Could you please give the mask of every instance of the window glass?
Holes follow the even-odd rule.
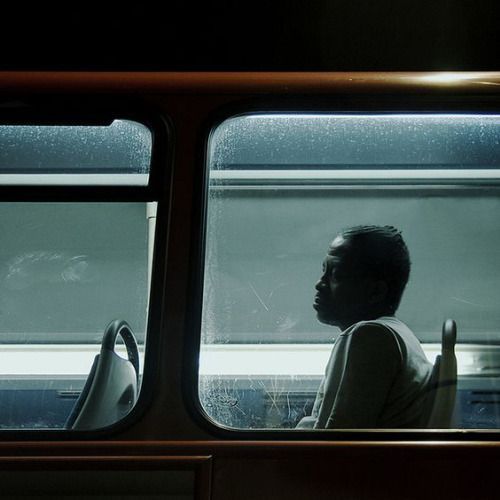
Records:
[[[86,185],[147,185],[151,158],[152,140],[151,131],[141,123],[117,119],[106,125],[0,125],[0,184],[15,184]]]
[[[1,274],[0,293],[0,309],[2,313],[0,333],[3,343],[28,344],[81,344],[100,343],[104,327],[113,318],[126,318],[139,341],[144,342],[146,323],[148,256],[148,224],[146,203],[1,203],[0,208],[0,224],[4,238],[0,251]]]
[[[319,322],[313,306],[324,258],[334,237],[344,229],[359,225],[393,226],[400,230],[410,253],[411,273],[396,316],[410,327],[420,343],[431,368],[441,350],[441,328],[447,317],[457,321],[458,392],[451,427],[470,428],[496,428],[500,427],[498,375],[499,314],[497,293],[500,283],[500,225],[498,221],[500,206],[500,117],[496,115],[426,114],[263,115],[243,115],[226,120],[211,133],[208,160],[208,194],[200,368],[200,401],[208,416],[218,424],[232,428],[294,428],[303,416],[309,415],[334,345],[343,329]],[[344,422],[339,428],[351,428]]]
[[[131,201],[117,202],[0,202],[0,228],[3,235],[0,256],[0,429],[51,429],[90,430],[111,425],[126,415],[137,401],[143,374],[152,260],[155,230],[156,202]],[[91,177],[80,184],[124,184],[124,176],[143,176],[125,183],[147,185],[151,153],[151,132],[140,123],[116,120],[108,127],[80,126],[0,126],[0,181],[15,184],[79,184],[80,175]],[[108,176],[102,183],[100,175]]]

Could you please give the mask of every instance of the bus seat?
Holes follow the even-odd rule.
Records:
[[[453,416],[455,404],[457,383],[457,363],[455,353],[455,347],[457,331],[456,322],[451,319],[447,319],[443,324],[441,354],[437,356],[433,369],[429,387],[427,410],[428,419],[425,427],[437,429],[453,427]]]
[[[65,424],[65,428],[76,430],[85,430],[101,428],[110,425],[124,417],[131,409],[136,402],[138,390],[139,358],[137,343],[129,325],[124,320],[114,320],[107,326],[104,334],[100,352],[95,358],[84,387],[74,407]],[[115,352],[115,344],[119,334],[122,338],[126,347],[128,359],[124,359]]]

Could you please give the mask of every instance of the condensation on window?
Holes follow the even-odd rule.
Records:
[[[401,229],[410,251],[413,269],[398,314],[416,333],[431,364],[439,352],[442,321],[450,316],[460,325],[457,352],[459,377],[456,410],[458,428],[500,428],[499,403],[500,334],[497,291],[500,287],[500,116],[492,114],[386,114],[257,114],[229,118],[212,131],[208,151],[208,185],[199,380],[199,399],[208,417],[219,425],[235,429],[292,429],[303,415],[309,415],[334,341],[339,332],[317,321],[312,304],[325,252],[333,236],[342,228],[363,224],[393,225]]]
[[[152,133],[144,124],[128,120],[115,120],[107,125],[0,125],[0,184],[14,185],[18,184],[107,185],[147,185],[150,167],[152,148]]]
[[[0,429],[50,429],[85,430],[106,427],[125,416],[136,402],[142,378],[155,231],[156,202],[60,202],[0,202],[0,227],[2,238],[0,249]],[[152,131],[144,124],[129,119],[118,119],[107,122],[81,124],[75,123],[0,123],[0,184],[4,186],[27,186],[30,193],[39,186],[148,186],[152,152]]]

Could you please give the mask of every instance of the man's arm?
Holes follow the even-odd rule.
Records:
[[[324,385],[325,380],[323,378],[318,389],[316,397],[314,403],[311,415],[303,417],[298,423],[295,428],[300,429],[312,429],[315,427],[318,417],[319,410],[321,403],[323,399]]]
[[[355,329],[350,335],[350,339],[346,344],[345,364],[338,390],[326,424],[326,428],[376,428],[390,389],[398,372],[402,365],[402,358],[398,344],[393,332],[381,325],[373,324],[364,324]]]

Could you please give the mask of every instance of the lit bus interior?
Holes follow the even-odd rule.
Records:
[[[410,251],[413,270],[397,315],[412,327],[432,364],[441,348],[441,324],[449,317],[457,322],[458,393],[452,428],[492,429],[499,428],[499,339],[496,289],[500,280],[497,263],[500,239],[498,185],[500,179],[498,135],[500,120],[497,114],[276,114],[262,113],[230,117],[212,130],[208,146],[206,235],[203,268],[203,297],[199,375],[199,399],[204,412],[216,425],[236,429],[291,429],[310,411],[338,330],[319,324],[310,304],[327,244],[341,228],[359,224],[391,224],[402,230]],[[2,358],[0,426],[5,429],[62,429],[83,388],[107,324],[118,318],[128,322],[138,341],[142,376],[148,301],[153,257],[156,203],[5,203],[1,212],[1,226],[8,237],[2,247]],[[137,123],[117,120],[107,127],[4,127],[2,169],[2,182],[71,183],[147,185],[151,145],[149,129]],[[117,351],[126,358],[126,348],[117,344]]]
[[[310,410],[335,338],[341,331],[318,322],[312,307],[314,288],[329,241],[343,228],[364,224],[393,225],[401,230],[409,248],[412,265],[410,279],[397,315],[412,327],[432,363],[441,349],[441,324],[449,317],[457,322],[458,396],[453,426],[459,428],[495,428],[499,427],[498,344],[498,265],[500,237],[498,188],[500,147],[498,140],[500,121],[497,115],[429,114],[352,114],[334,115],[260,114],[234,117],[222,123],[210,136],[209,185],[202,336],[200,395],[204,409],[214,421],[232,428],[292,428]]]

